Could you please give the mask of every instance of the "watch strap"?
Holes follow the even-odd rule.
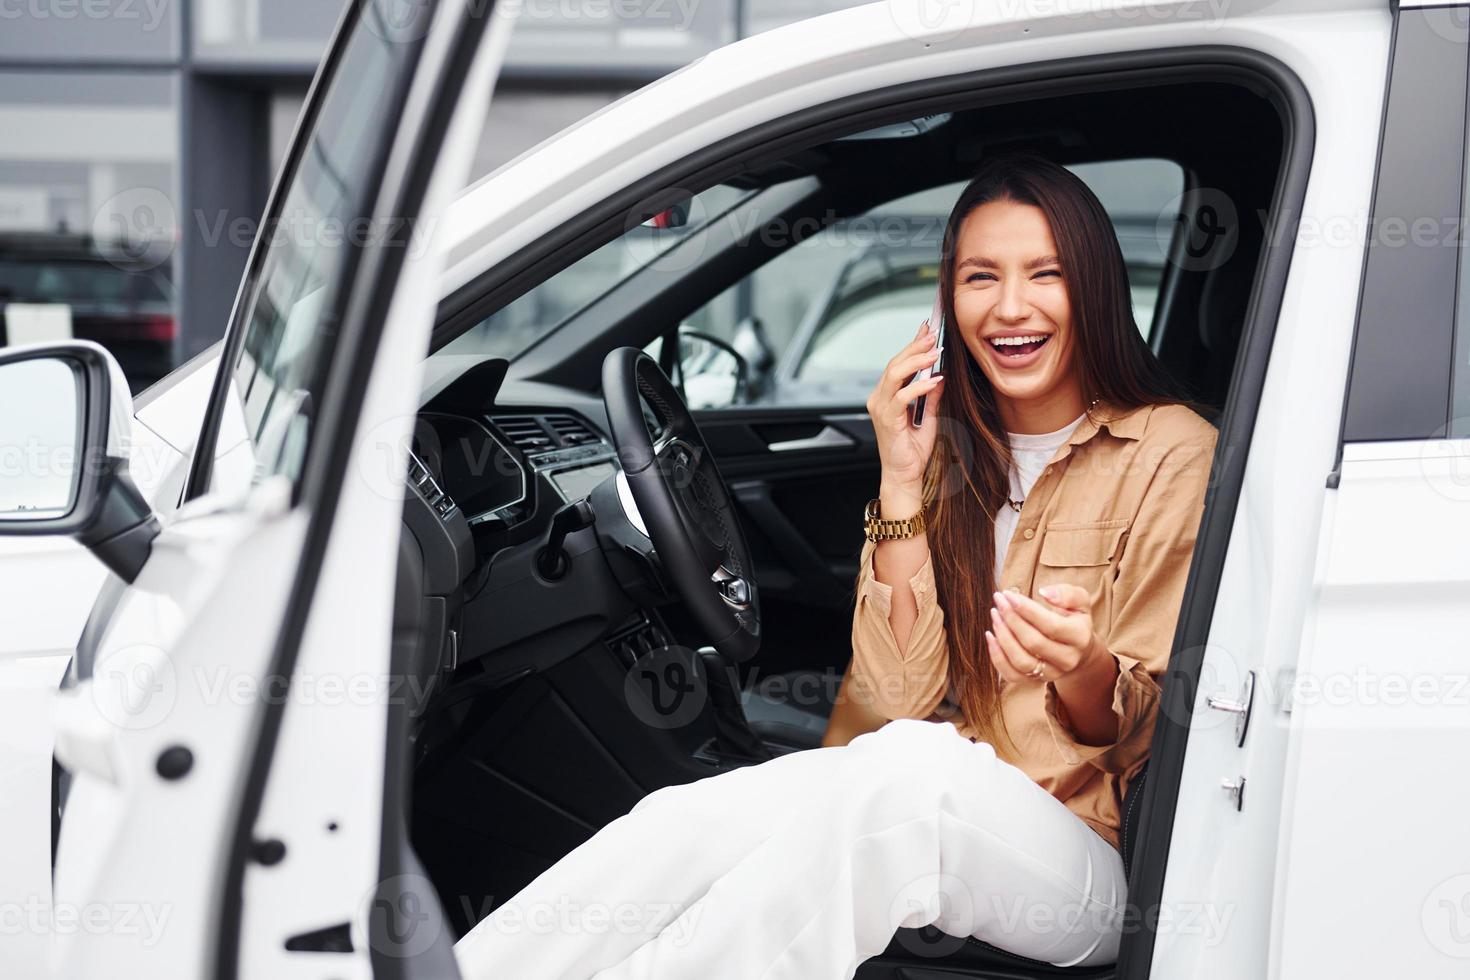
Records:
[[[880,498],[874,498],[868,502],[864,514],[864,529],[867,540],[874,541],[906,539],[913,537],[925,530],[924,511],[922,507],[914,514],[904,519],[885,519],[880,516]]]

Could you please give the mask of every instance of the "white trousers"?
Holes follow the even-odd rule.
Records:
[[[1020,770],[996,758],[991,745],[962,737],[952,723],[901,719],[840,746],[798,751],[766,762],[653,791],[493,911],[455,945],[464,980],[750,980],[852,978],[860,962],[887,949],[898,927],[933,924],[951,937],[973,936],[1008,951],[1061,966],[1115,962],[1123,920],[1126,880],[1119,852]]]

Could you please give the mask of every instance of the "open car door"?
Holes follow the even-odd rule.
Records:
[[[421,0],[350,0],[313,86],[234,304],[206,418],[195,444],[184,505],[172,516],[146,519],[92,617],[56,714],[58,824],[52,879],[20,883],[29,894],[43,896],[45,930],[6,965],[26,976],[315,976],[454,975],[448,936],[436,941],[433,891],[388,899],[417,906],[412,936],[381,914],[380,880],[397,879],[405,858],[383,836],[392,617],[409,435],[436,301],[437,217],[466,178],[511,25],[494,0],[466,4]],[[39,364],[74,365],[80,405],[126,407],[99,349],[62,345],[23,355]],[[107,446],[106,459],[126,485],[126,449]],[[88,441],[109,438],[105,417],[87,429]],[[10,847],[51,848],[49,840],[11,841]]]

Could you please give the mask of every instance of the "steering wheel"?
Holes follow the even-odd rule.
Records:
[[[602,366],[603,397],[621,468],[664,573],[714,647],[734,662],[744,662],[756,654],[760,641],[759,601],[750,554],[729,492],[686,404],[655,360],[637,347],[619,347],[607,353]],[[659,431],[650,433],[642,403],[646,402]]]

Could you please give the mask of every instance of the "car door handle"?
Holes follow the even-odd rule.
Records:
[[[855,439],[831,425],[825,425],[819,433],[814,436],[768,443],[768,450],[775,452],[780,452],[832,448],[844,448],[856,445]]]

